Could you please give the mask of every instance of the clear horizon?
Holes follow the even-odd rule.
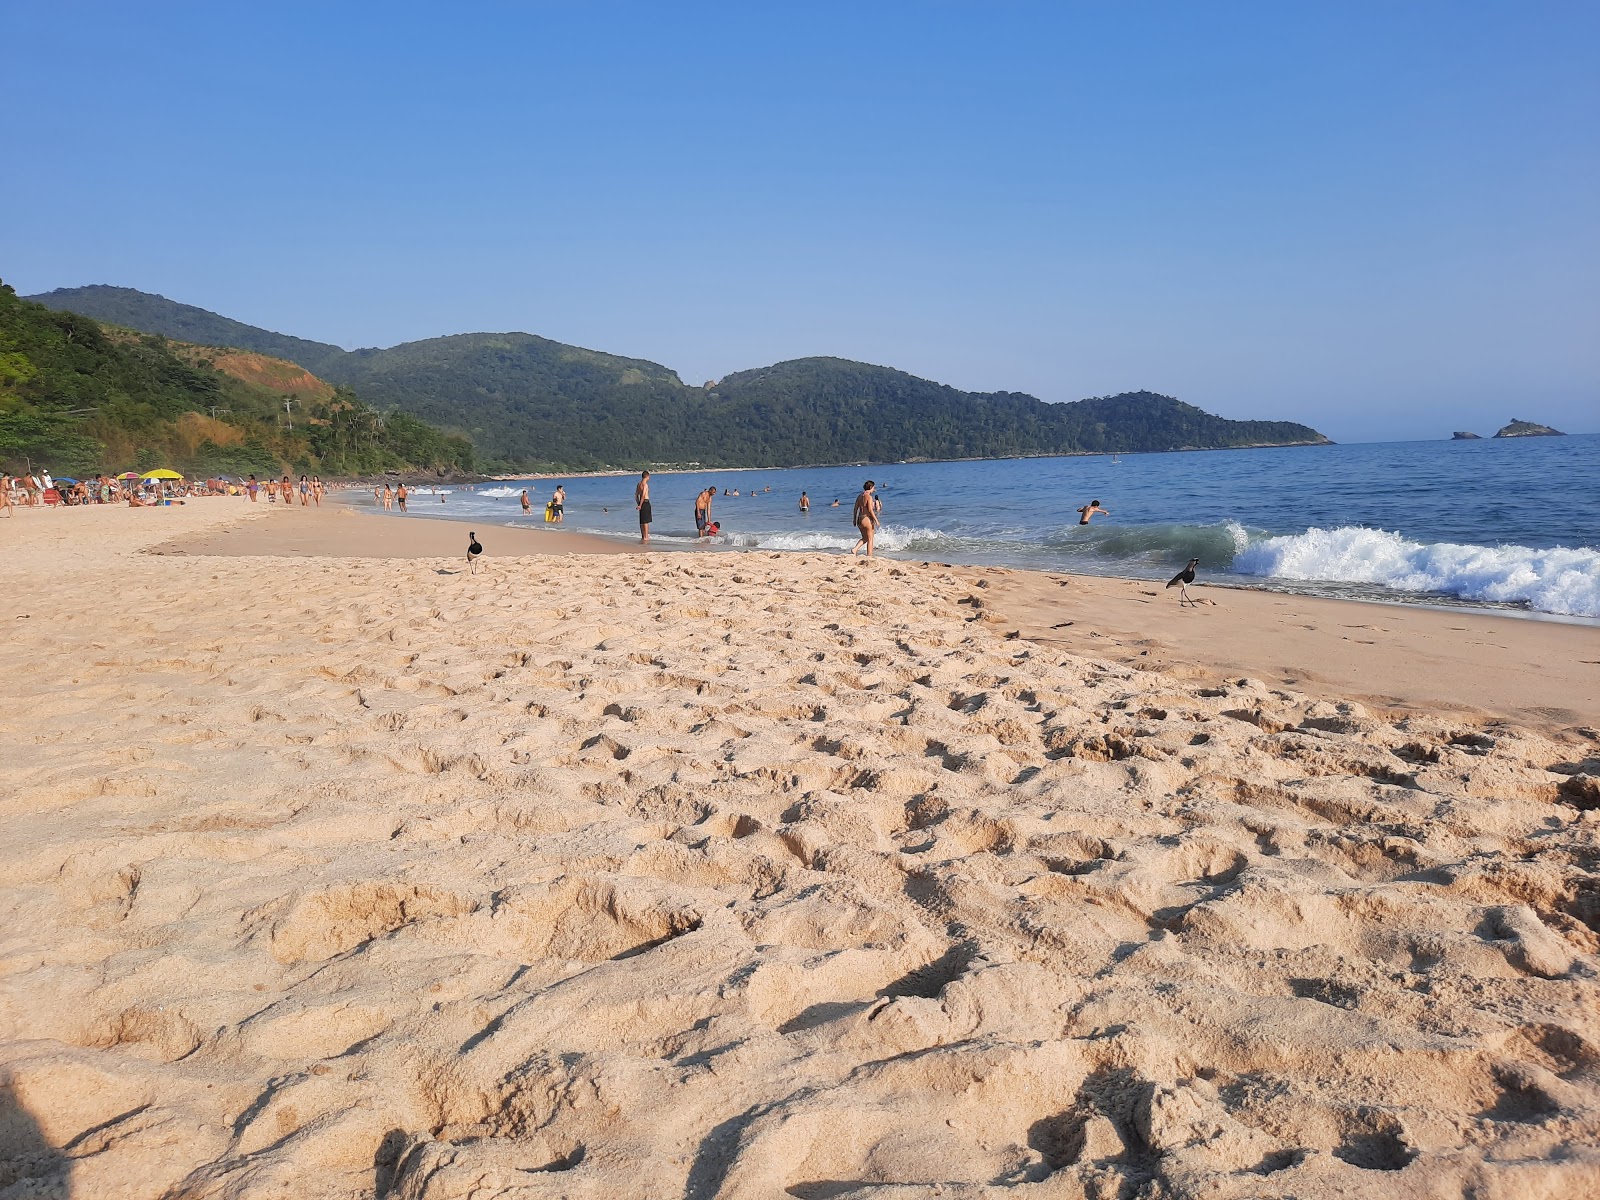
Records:
[[[733,6],[543,5],[513,10],[280,6],[267,15],[182,4],[142,13],[100,3],[5,13],[0,29],[19,54],[0,85],[14,174],[0,200],[0,275],[23,295],[96,282],[137,288],[283,333],[354,348],[477,331],[519,331],[664,364],[690,383],[791,358],[828,355],[877,363],[971,391],[1020,390],[1054,402],[1148,388],[1229,417],[1300,420],[1343,442],[1434,440],[1460,428],[1488,436],[1516,416],[1576,433],[1600,432],[1600,127],[1600,10],[1578,4],[1470,4],[1152,7],[899,5],[775,12]]]

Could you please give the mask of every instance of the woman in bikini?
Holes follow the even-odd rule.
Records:
[[[865,546],[867,558],[873,556],[875,535],[879,520],[880,505],[875,494],[875,481],[869,480],[864,483],[862,491],[856,499],[852,519],[860,534],[860,540],[852,547],[851,554],[856,555],[861,548]]]

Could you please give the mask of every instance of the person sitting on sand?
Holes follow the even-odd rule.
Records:
[[[1095,499],[1088,504],[1076,510],[1080,515],[1079,526],[1087,526],[1094,515],[1110,515],[1108,511],[1100,508],[1101,500]]]
[[[860,534],[860,539],[851,550],[853,557],[864,545],[867,557],[872,557],[874,552],[874,540],[877,527],[880,507],[874,494],[875,484],[871,479],[864,483],[862,492],[858,496],[855,502],[852,519]]]

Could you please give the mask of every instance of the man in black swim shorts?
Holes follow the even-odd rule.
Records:
[[[649,470],[644,470],[636,487],[635,498],[641,532],[641,543],[649,543],[649,527],[653,518],[652,507],[649,494]]]

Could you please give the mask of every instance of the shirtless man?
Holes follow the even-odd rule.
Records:
[[[520,503],[524,516],[530,515],[531,511],[531,502],[527,489],[521,490]]]
[[[851,550],[853,557],[864,545],[867,557],[872,557],[874,552],[874,541],[881,506],[874,493],[875,481],[869,480],[864,483],[862,492],[857,497],[853,508],[852,520],[860,534],[860,539]]]
[[[807,492],[803,491],[799,501],[799,511],[803,514],[809,514],[810,502]]]
[[[408,495],[405,485],[402,483],[397,486],[395,494],[395,500],[399,509],[403,514],[407,511],[406,507]]]
[[[566,496],[564,485],[558,485],[552,494],[551,500],[554,523],[563,523],[564,517],[564,508]]]
[[[1087,526],[1094,515],[1110,515],[1108,511],[1101,508],[1099,499],[1094,499],[1089,504],[1076,510],[1080,515],[1079,526]]]
[[[641,534],[641,543],[645,544],[649,543],[649,526],[654,518],[649,493],[649,470],[643,470],[635,491],[635,501]]]
[[[711,520],[710,516],[712,504],[717,494],[716,487],[708,486],[697,495],[694,506],[694,519],[698,537],[704,537]]]

